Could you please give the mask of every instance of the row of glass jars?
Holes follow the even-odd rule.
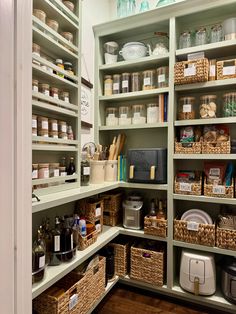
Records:
[[[32,117],[32,135],[35,136],[39,136],[57,138],[65,139],[74,140],[74,136],[73,131],[71,125],[68,125],[67,122],[59,120],[53,119],[51,119],[47,117],[42,116],[38,116],[33,114]]]
[[[152,103],[148,104],[138,104],[130,106],[120,106],[119,108],[115,107],[110,107],[106,108],[106,126],[128,125],[132,124],[136,124],[155,123],[159,122],[159,107],[157,103]]]
[[[104,75],[104,95],[109,96],[113,94],[125,93],[158,88],[168,87],[169,75],[169,67],[165,66],[166,67],[161,67],[156,70],[154,69],[148,70],[141,72],[126,73],[110,75]]]
[[[199,114],[200,118],[216,118],[218,109],[219,101],[216,95],[205,95],[200,97]],[[178,120],[193,119],[198,118],[196,113],[197,109],[196,102],[196,97],[181,97],[178,102]],[[222,113],[223,117],[231,117],[236,116],[236,95],[235,91],[230,93],[223,94],[223,109]]]
[[[66,176],[67,175],[66,168],[65,166],[60,166],[60,164],[58,163],[36,163],[32,164],[32,178],[33,180],[38,179],[46,179],[52,177]]]

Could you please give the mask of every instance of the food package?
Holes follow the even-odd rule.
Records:
[[[227,164],[224,162],[214,161],[204,162],[204,171],[206,178],[206,183],[209,184],[217,185],[221,185],[223,184],[225,180],[226,166]]]

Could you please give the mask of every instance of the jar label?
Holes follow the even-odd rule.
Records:
[[[56,235],[55,237],[54,235],[54,252],[59,252],[60,250],[60,235]]]
[[[184,69],[184,77],[191,76],[197,75],[196,74],[196,69],[195,65],[191,65],[193,66]]]
[[[38,92],[38,86],[34,85],[33,88],[33,92]]]
[[[119,85],[121,84],[117,83],[113,83],[113,90],[119,90]]]
[[[90,175],[90,167],[83,167],[83,175]]]
[[[66,125],[61,125],[61,131],[62,133],[66,133],[67,132],[67,128]]]
[[[215,65],[211,65],[210,68],[210,75],[211,77],[216,75],[216,66]]]
[[[37,136],[37,129],[33,129],[32,132],[32,136]]]
[[[135,217],[133,216],[127,216],[126,219],[132,221],[136,220],[135,219]]]
[[[105,91],[111,91],[112,89],[112,83],[105,83]]]
[[[59,177],[59,169],[54,169],[54,177]]]
[[[59,99],[58,96],[58,94],[54,93],[53,98],[58,99]]]
[[[33,170],[32,173],[32,179],[38,179],[38,170]]]
[[[223,67],[223,75],[234,75],[235,73],[235,69],[236,67],[234,66],[226,66],[228,67]]]
[[[69,97],[64,97],[64,101],[68,103],[69,103]]]
[[[49,178],[49,170],[44,170],[44,178]]]
[[[32,128],[37,128],[37,120],[36,119],[32,119]]]
[[[42,125],[41,123],[42,127],[41,126],[42,130],[48,130],[48,121],[42,121]]]
[[[133,116],[135,118],[140,118],[140,112],[135,112]]]
[[[192,105],[190,104],[186,104],[184,105],[183,106],[183,113],[190,113],[192,110]]]
[[[128,88],[129,84],[129,81],[128,80],[124,80],[123,82],[122,80],[122,88]]]
[[[148,86],[151,85],[151,78],[149,77],[145,78],[144,79],[144,86]]]
[[[73,234],[71,234],[71,251],[73,248]]]
[[[165,74],[160,74],[162,75],[158,75],[158,83],[166,82],[165,81]]]
[[[187,224],[187,230],[196,231],[200,230],[199,229],[199,223],[197,223],[193,221],[188,221]]]
[[[193,191],[192,190],[192,184],[183,182],[180,182],[180,191],[189,192]]]
[[[44,95],[49,96],[50,96],[49,90],[45,90],[43,93]]]
[[[225,193],[225,186],[221,185],[217,185],[213,186],[213,194],[220,194],[224,195]]]
[[[75,294],[70,297],[69,306],[69,311],[73,309],[78,303],[78,294]]]
[[[67,172],[62,172],[61,171],[60,176],[64,177],[67,176]]]
[[[127,114],[123,114],[125,113],[121,114],[120,113],[120,118],[123,119],[127,119]]]
[[[101,224],[96,224],[95,227],[98,232],[101,232]]]
[[[58,124],[56,123],[52,123],[52,131],[58,131]]]
[[[45,255],[40,257],[39,258],[39,268],[43,268],[45,265]]]
[[[96,207],[95,214],[96,217],[101,216],[101,209],[99,206],[97,209]]]
[[[108,114],[108,118],[112,118],[111,119],[115,118],[115,114]]]

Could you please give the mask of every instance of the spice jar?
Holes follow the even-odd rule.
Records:
[[[192,46],[191,39],[191,33],[188,31],[184,31],[186,32],[181,33],[179,40],[179,49],[183,49],[188,48]]]
[[[147,104],[147,123],[155,123],[159,122],[159,107],[157,103],[149,103],[151,104]]]
[[[74,8],[75,8],[74,4],[70,1],[63,1],[63,3],[70,11],[74,12]]]
[[[141,73],[137,72],[133,72],[135,73],[131,73],[131,90],[132,92],[139,91],[142,89],[141,84]]]
[[[32,46],[32,53],[35,57],[36,56],[40,57],[40,46],[35,43],[33,43]],[[40,65],[40,62],[36,60],[33,59],[32,62],[37,65]]]
[[[49,176],[52,177],[59,177],[60,173],[59,172],[59,163],[50,163],[49,166]]]
[[[49,119],[49,136],[53,138],[58,138],[58,124],[57,120],[53,119]]]
[[[74,75],[73,66],[71,62],[64,62],[64,67],[65,71],[67,71],[70,75]]]
[[[39,116],[38,117],[38,135],[41,136],[48,137],[49,133],[48,135],[48,119],[47,117]]]
[[[71,43],[73,43],[73,34],[70,32],[62,32],[61,35],[63,37]]]
[[[223,107],[223,116],[226,117],[231,117],[236,116],[236,93],[234,92],[230,93],[227,93],[223,95],[224,100]]]
[[[131,111],[130,106],[122,106],[120,107],[119,108],[119,120],[118,118],[119,125],[130,125],[131,123]]]
[[[32,180],[37,179],[38,179],[38,164],[32,164]]]
[[[32,134],[33,136],[37,136],[37,116],[33,114],[32,117]]]
[[[216,25],[214,25],[211,29],[210,38],[210,42],[213,43],[219,42],[223,40],[223,30],[222,25],[218,24]]]
[[[105,75],[104,80],[104,95],[106,96],[110,96],[112,95],[113,83],[112,76],[110,75]]]
[[[215,95],[206,95],[201,97],[200,98],[201,103],[200,108],[200,118],[216,118],[216,113],[217,107],[216,100],[217,96]]]
[[[38,164],[38,178],[41,179],[45,179],[49,178],[49,164],[47,163],[42,163]]]
[[[216,80],[216,59],[211,59],[213,60],[209,60],[209,81]]]
[[[56,59],[56,65],[59,67],[63,70],[64,70],[64,66],[63,61],[62,59]],[[57,75],[63,78],[64,78],[64,74],[57,72],[56,73]]]
[[[155,87],[155,82],[154,84],[155,78],[155,70],[145,70],[147,71],[143,71],[143,85],[142,89],[144,90],[148,90],[156,88]]]
[[[145,124],[146,122],[146,114],[145,105],[139,104],[137,105],[133,105],[132,108],[132,124]]]
[[[38,92],[39,90],[38,86],[39,88],[39,84],[38,80],[33,79],[32,82],[32,91],[34,92]]]
[[[163,66],[165,67],[161,67],[157,69],[157,87],[159,88],[168,87],[169,83],[168,84],[169,78],[169,67],[167,66]]]
[[[69,124],[67,127],[67,134],[68,140],[74,140],[74,134],[72,128],[71,124],[70,126]]]
[[[64,101],[68,103],[70,103],[69,96],[69,92],[65,91],[61,91],[60,96],[60,98],[63,102]]]
[[[59,137],[60,138],[67,140],[68,139],[67,132],[67,123],[64,121],[58,121]]]
[[[58,94],[59,96],[59,89],[55,87],[51,87],[50,92],[50,96],[56,99],[59,99]]]
[[[44,11],[37,9],[33,9],[33,15],[38,18],[38,19],[44,23],[46,23],[46,13]]]
[[[179,99],[178,110],[178,119],[181,120],[190,119],[194,119],[195,117],[195,98],[193,97],[183,97]]]
[[[50,96],[50,88],[49,84],[45,84],[43,83],[39,85],[39,88],[40,92],[47,96]]]
[[[130,73],[122,73],[121,78],[121,87],[122,93],[125,93],[130,92]]]
[[[121,79],[121,75],[119,74],[114,74],[113,77],[113,82],[112,93],[115,94],[119,94],[121,89],[120,83]]]
[[[196,46],[200,45],[204,45],[207,44],[207,35],[206,28],[202,27],[198,29],[195,35],[195,44]]]
[[[114,107],[108,107],[110,108],[106,108],[106,126],[114,126],[118,125],[118,109]]]
[[[47,23],[46,24],[52,29],[56,32],[58,32],[59,25],[57,21],[51,19],[47,19]]]
[[[67,176],[66,167],[64,166],[60,166],[59,168],[59,172],[60,176]]]

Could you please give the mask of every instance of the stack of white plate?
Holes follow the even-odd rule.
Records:
[[[204,224],[213,224],[212,218],[205,212],[203,210],[197,209],[191,209],[187,211],[182,215],[181,220],[194,222]]]

